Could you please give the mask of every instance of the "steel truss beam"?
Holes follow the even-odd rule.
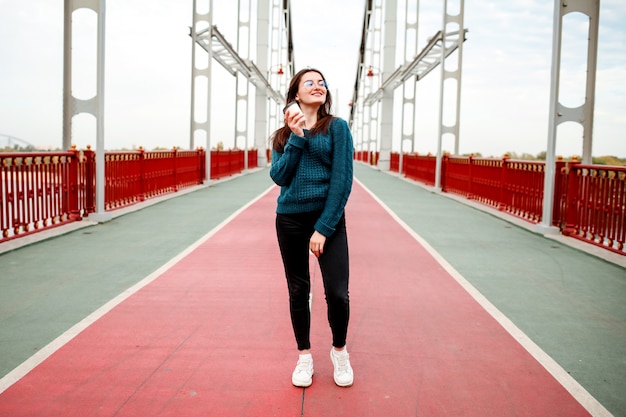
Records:
[[[405,123],[413,118],[408,115],[407,107],[414,107],[415,96],[407,98],[407,83],[409,79],[414,78],[412,82],[414,90],[418,82],[439,65],[441,69],[441,81],[439,118],[438,159],[440,159],[442,138],[448,133],[455,137],[455,153],[458,153],[460,101],[462,66],[462,46],[466,38],[467,29],[463,27],[464,7],[464,0],[460,0],[460,12],[456,15],[451,15],[448,11],[448,1],[444,0],[442,30],[436,33],[421,52],[414,56],[405,50],[404,63],[396,68],[395,61],[397,0],[374,0],[366,3],[359,64],[352,105],[351,126],[357,128],[356,141],[357,145],[380,140],[378,167],[384,170],[389,169],[394,121],[394,90],[404,84],[404,94],[402,106],[402,116],[401,149],[405,139],[414,140],[413,127],[410,133],[406,134]],[[449,126],[443,125],[444,84],[447,79],[456,79],[456,108],[454,125]],[[375,91],[371,91],[367,85],[363,89],[361,80],[365,75],[365,63],[371,55],[367,77],[377,77],[382,76],[383,80]],[[384,10],[384,43],[382,51],[375,38],[369,40],[370,35],[380,27],[382,10],[381,3],[385,5]],[[448,58],[457,51],[457,69],[452,71],[445,68]],[[417,23],[413,25],[408,20],[405,24],[406,30],[414,29],[417,39]],[[372,127],[370,121],[378,121],[373,112],[380,112],[380,125]],[[417,15],[415,20],[419,22],[419,2],[417,2]],[[447,31],[451,24],[456,25],[456,30]],[[370,120],[367,120],[368,113],[364,109],[370,109]],[[378,63],[382,63],[382,68],[374,68]],[[440,186],[437,179],[436,187]],[[407,12],[404,19],[408,18]]]
[[[291,36],[291,18],[289,0],[264,0],[271,5],[267,7],[260,1],[257,6],[259,15],[257,27],[269,29],[257,35],[257,61],[261,69],[265,68],[271,85],[284,97],[290,80],[294,74],[293,49],[293,42]],[[275,100],[271,105],[264,91],[257,91],[256,111],[257,125],[255,131],[257,148],[261,149],[267,145],[267,138],[285,122],[282,112],[283,105]],[[259,167],[268,162],[266,155],[259,152]],[[262,9],[269,13],[266,17],[262,17]],[[264,20],[270,21],[266,26],[260,23]],[[264,44],[263,40],[268,40],[269,44]]]
[[[415,76],[417,82],[423,78],[440,64],[443,45],[449,42],[450,46],[445,49],[445,56],[446,58],[458,49],[460,41],[459,38],[459,31],[446,33],[444,42],[444,36],[442,31],[438,31],[430,40],[426,47],[411,61],[399,66],[389,77],[384,80],[379,89],[365,98],[364,105],[369,106],[382,99],[384,91],[389,87],[396,88],[413,76]],[[464,29],[463,41],[466,41],[465,34],[468,29]]]
[[[236,96],[235,147],[243,137],[246,169],[248,165],[247,154],[250,136],[254,134],[254,146],[258,149],[264,149],[267,144],[267,132],[268,120],[279,120],[276,111],[268,111],[267,101],[274,101],[276,109],[284,106],[284,98],[280,91],[282,83],[272,83],[271,71],[273,67],[268,67],[268,60],[279,59],[282,66],[280,73],[289,76],[293,73],[293,45],[291,36],[290,5],[288,0],[258,0],[256,22],[257,26],[256,39],[251,39],[252,7],[251,0],[239,0],[237,47],[233,47],[213,23],[213,0],[201,0],[209,4],[209,12],[198,13],[197,0],[193,0],[193,26],[189,29],[192,42],[191,118],[190,148],[193,148],[197,133],[203,133],[206,137],[206,149],[211,150],[211,126],[212,64],[215,59],[228,73],[237,78]],[[204,50],[208,56],[208,62],[203,69],[197,67],[196,54]],[[204,100],[206,105],[206,117],[196,115],[196,99]],[[256,44],[256,63],[247,57],[242,56],[238,51],[252,51],[251,42]],[[254,133],[248,129],[251,102],[254,101]],[[207,82],[197,85],[205,88],[202,92],[196,91],[196,81],[203,77]],[[207,158],[207,180],[210,180],[210,152],[206,152]],[[258,165],[262,167],[266,152],[259,152]],[[248,82],[255,86],[255,98],[251,97]],[[279,47],[275,45],[275,37],[280,37]],[[241,19],[246,14],[250,19]],[[272,38],[271,53],[269,42]],[[278,21],[278,25],[273,24]]]
[[[365,67],[365,53],[370,22],[372,11],[372,0],[366,0],[365,11],[363,20],[362,35],[359,50],[359,61],[358,61],[356,77],[351,105],[350,124],[353,130],[356,128],[354,119],[359,117],[354,113],[358,113],[357,104],[361,101],[358,99],[362,96],[361,82],[363,78],[363,74]]]
[[[274,89],[260,69],[256,66],[254,62],[248,59],[241,58],[236,51],[216,26],[211,26],[199,32],[198,31],[196,42],[200,46],[207,52],[211,51],[213,57],[225,70],[235,77],[239,73],[245,76],[251,83],[257,87],[263,86],[267,91],[269,97],[279,104],[284,104],[284,97]]]

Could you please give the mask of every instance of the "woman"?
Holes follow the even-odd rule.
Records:
[[[299,387],[310,387],[314,371],[310,340],[310,317],[309,298],[310,290],[309,251],[317,257],[323,281],[333,342],[330,354],[334,369],[334,380],[337,385],[346,387],[353,385],[353,372],[346,347],[346,340],[349,317],[349,298],[348,291],[349,271],[348,252],[344,210],[352,187],[353,167],[353,146],[351,133],[345,120],[330,115],[332,102],[323,73],[314,69],[305,69],[297,73],[291,80],[287,95],[287,104],[294,101],[298,104],[285,109],[285,125],[272,134],[272,162],[270,173],[273,180],[281,189],[277,202],[276,230],[288,286],[291,319],[300,358],[292,375],[292,384]]]

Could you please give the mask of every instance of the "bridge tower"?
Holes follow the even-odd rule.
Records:
[[[549,126],[544,179],[544,190],[542,220],[539,229],[545,232],[554,229],[551,223],[554,201],[554,190],[556,159],[557,127],[561,124],[567,122],[579,123],[583,128],[583,152],[582,161],[586,164],[592,164],[592,141],[595,92],[600,4],[600,0],[571,0],[565,1],[555,0],[554,13],[552,58]],[[560,87],[562,41],[563,33],[563,19],[567,14],[578,12],[588,17],[588,36],[586,66],[585,98],[583,104],[574,108],[568,107],[562,104],[559,97]]]
[[[64,0],[64,57],[63,80],[63,150],[69,150],[72,145],[72,118],[79,113],[88,113],[96,117],[96,212],[89,215],[90,220],[101,222],[107,221],[112,218],[110,213],[105,212],[104,203],[105,177],[104,116],[104,83],[105,77],[104,73],[105,39],[105,6],[106,0]],[[72,90],[72,49],[73,39],[72,32],[73,16],[75,11],[82,8],[86,8],[95,12],[97,16],[97,46],[96,95],[89,99],[83,100],[74,97]]]
[[[438,171],[441,164],[441,143],[445,135],[452,135],[454,139],[454,149],[458,154],[461,81],[462,67],[462,50],[466,31],[463,27],[464,21],[464,0],[457,0],[458,9],[456,14],[450,13],[449,0],[444,0],[442,29],[432,36],[424,49],[416,53],[419,16],[419,3],[405,2],[405,23],[397,25],[398,0],[368,0],[366,4],[360,58],[352,103],[351,124],[355,130],[356,150],[381,151],[377,166],[383,170],[389,170],[393,136],[394,116],[394,89],[403,85],[403,96],[401,118],[401,155],[408,140],[413,151],[415,138],[415,112],[416,84],[438,66],[442,67],[439,105]],[[395,62],[397,30],[404,30],[404,61],[397,67]],[[444,103],[444,89],[449,79],[456,82],[456,103]],[[454,109],[454,119],[452,124],[444,124],[444,110]],[[447,69],[447,62],[456,57],[455,70]],[[436,187],[439,188],[440,171],[436,176]]]
[[[274,116],[274,121],[280,119],[275,108],[268,111],[267,100],[273,100],[276,106],[284,105],[284,94],[278,91],[268,78],[272,79],[271,72],[275,70],[274,66],[268,66],[268,62],[287,60],[277,71],[289,78],[293,73],[293,62],[291,48],[289,0],[261,0],[257,2],[257,16],[256,63],[249,58],[252,52],[251,39],[252,4],[250,0],[238,0],[237,50],[231,44],[213,23],[213,0],[204,0],[203,4],[208,3],[208,12],[202,13],[198,12],[198,0],[194,0],[193,25],[191,29],[192,47],[192,75],[190,148],[194,148],[198,133],[204,134],[207,152],[207,179],[210,179],[210,151],[212,147],[210,131],[211,109],[211,67],[213,59],[237,80],[236,95],[235,145],[240,146],[243,139],[245,159],[247,168],[249,142],[248,119],[252,101],[249,84],[256,88],[255,107],[255,145],[259,150],[264,149],[268,131],[268,113]],[[198,67],[198,48],[203,49],[208,55],[208,63],[202,68]],[[206,115],[197,114],[202,99],[206,110]],[[259,165],[266,161],[265,152],[259,152]],[[277,88],[285,85],[283,81]]]

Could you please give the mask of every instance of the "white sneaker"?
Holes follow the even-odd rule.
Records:
[[[337,351],[333,348],[331,348],[330,356],[334,367],[334,381],[338,386],[343,387],[347,387],[352,386],[354,377],[353,374],[353,370],[350,364],[349,358],[349,354],[345,348],[341,351]]]
[[[297,387],[309,387],[312,383],[312,377],[314,373],[313,360],[311,354],[307,354],[303,355],[300,355],[295,369],[292,375],[292,384]]]

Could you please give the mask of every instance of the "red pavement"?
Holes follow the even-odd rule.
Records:
[[[569,393],[480,306],[427,251],[383,209],[356,183],[347,210],[351,263],[351,320],[348,345],[356,377],[352,388],[339,388],[333,384],[329,355],[330,339],[319,269],[312,269],[314,289],[312,339],[316,373],[312,387],[301,390],[290,385],[290,376],[297,357],[288,314],[287,294],[274,229],[275,188],[247,209],[178,263],[104,316],[0,395],[0,416],[329,416],[464,416],[563,416],[572,417],[589,415]]]

